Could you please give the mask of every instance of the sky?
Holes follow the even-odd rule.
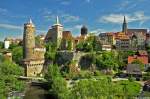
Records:
[[[126,17],[128,24],[128,28],[144,28],[149,29],[150,27],[150,10],[149,12],[150,6],[150,0],[0,0],[0,41],[4,40],[5,37],[22,38],[23,31],[23,27],[24,23],[28,22],[29,18],[31,18],[36,27],[36,34],[46,34],[48,30],[55,22],[56,16],[59,16],[60,21],[63,26],[64,26],[64,30],[67,30],[72,31],[73,36],[76,36],[80,34],[80,29],[82,25],[86,25],[88,28],[90,33],[91,32],[99,33],[102,32],[112,32],[121,31],[122,24],[123,20],[123,16],[127,16]]]

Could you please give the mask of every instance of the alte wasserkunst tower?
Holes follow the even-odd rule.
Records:
[[[39,47],[38,48],[35,44],[35,25],[33,24],[31,18],[30,21],[24,24],[23,42],[23,58],[22,65],[24,66],[25,70],[25,76],[30,77],[42,76],[42,73],[44,66],[45,59],[44,61],[45,48],[41,46]]]

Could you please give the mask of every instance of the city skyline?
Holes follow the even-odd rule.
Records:
[[[69,0],[46,0],[40,1],[30,0],[30,2],[15,0],[12,3],[8,0],[1,0],[0,7],[0,40],[2,40],[6,37],[16,37],[22,38],[23,30],[23,24],[29,20],[29,18],[31,18],[36,27],[36,33],[44,33],[46,34],[48,30],[55,22],[56,15],[60,17],[61,24],[63,24],[65,30],[69,30],[72,31],[73,35],[79,35],[80,33],[80,29],[82,25],[86,25],[89,28],[90,32],[94,32],[98,31],[100,32],[117,31],[121,31],[121,25],[123,21],[123,16],[126,16],[127,22],[129,23],[128,27],[131,28],[145,28],[149,29],[150,25],[149,23],[150,19],[150,13],[148,10],[150,2],[150,1],[146,0],[135,0],[137,1],[125,0],[109,1],[101,0]]]

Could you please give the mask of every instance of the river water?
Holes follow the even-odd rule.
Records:
[[[29,85],[27,89],[26,90],[25,95],[23,99],[53,99],[48,93],[48,91],[43,88],[44,87],[38,86]]]

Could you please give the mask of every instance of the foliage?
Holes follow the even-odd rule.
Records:
[[[13,43],[11,44],[10,45],[9,49],[11,49],[11,50],[21,45],[14,43]]]
[[[112,69],[116,70],[119,66],[119,63],[117,62],[119,62],[116,55],[112,52],[104,52],[101,54],[96,56],[96,62],[97,66],[101,69]]]
[[[63,77],[60,75],[60,73],[59,69],[57,65],[49,65],[48,71],[46,75],[45,76],[45,77],[50,85],[49,89],[51,94],[55,95],[58,99],[69,99],[66,97],[68,97],[67,93],[68,94],[67,84]]]
[[[22,91],[24,88],[24,82],[18,80],[17,77],[21,75],[23,75],[23,69],[21,67],[14,63],[7,61],[3,61],[5,62],[0,63],[0,96],[1,96],[5,97],[8,92],[13,91]]]
[[[49,65],[48,67],[48,71],[45,76],[45,78],[47,81],[51,81],[56,77],[60,76],[60,72],[58,67],[55,63],[54,65]]]
[[[4,43],[0,41],[0,49],[3,49],[4,47]]]
[[[150,72],[147,72],[147,73],[143,75],[143,80],[145,81],[150,79]]]
[[[140,87],[141,87],[140,85],[134,82],[124,81],[119,81],[116,83],[110,82],[112,81],[108,79],[110,78],[106,79],[97,80],[89,79],[81,80],[74,85],[71,91],[71,95],[70,95],[72,99],[106,99],[110,98],[113,99],[111,98],[118,99],[120,97],[125,97],[125,95],[130,96],[136,96],[138,95],[140,91]]]
[[[64,78],[60,77],[55,77],[57,78],[53,79],[52,88],[50,91],[56,95],[58,99],[68,99],[68,95],[69,93],[67,87],[67,83]]]
[[[17,62],[15,63],[20,63],[23,58],[23,48],[20,46],[16,46],[18,47],[14,47],[12,50],[12,57],[13,61]]]
[[[91,42],[85,41],[83,42],[79,42],[81,43],[77,44],[76,49],[80,51],[89,52],[93,51],[93,48]]]
[[[57,47],[56,44],[54,44],[50,42],[46,44],[46,51],[45,56],[46,60],[49,60],[54,61],[55,59]]]
[[[92,36],[94,35],[90,36],[89,36],[87,40],[83,41],[76,45],[78,46],[76,46],[77,50],[78,50],[86,52],[99,51],[101,51],[102,47],[101,49],[101,45],[100,42],[97,41],[96,36]]]
[[[69,40],[67,42],[67,50],[72,50],[72,42],[73,41]]]

